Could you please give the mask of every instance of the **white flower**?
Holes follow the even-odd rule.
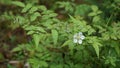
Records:
[[[82,32],[77,33],[80,35],[83,35]]]
[[[82,35],[82,36],[79,37],[83,40],[84,38],[85,40],[85,36]]]
[[[73,39],[74,43],[77,43],[78,42],[77,39]]]
[[[82,40],[78,40],[78,43],[81,44],[82,44]]]
[[[83,32],[80,32],[76,34],[73,36],[73,42],[75,43],[82,44],[82,40],[86,38],[85,37],[82,33]]]

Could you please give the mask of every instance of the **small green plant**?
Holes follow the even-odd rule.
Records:
[[[10,18],[6,16],[10,15],[6,13],[2,16],[4,17],[11,20],[14,24],[17,23],[21,27],[28,33],[26,34],[31,36],[31,39],[26,43],[22,43],[12,50],[12,52],[17,52],[25,58],[27,58],[26,61],[27,62],[31,64],[29,65],[33,68],[97,68],[95,67],[104,68],[118,68],[120,67],[119,62],[120,64],[120,45],[119,47],[120,41],[119,42],[120,36],[120,21],[115,17],[113,16],[117,16],[119,11],[115,10],[119,10],[117,0],[112,3],[108,0],[103,3],[101,7],[99,5],[95,5],[95,2],[90,2],[90,0],[86,0],[84,1],[89,3],[88,4],[84,3],[85,4],[77,4],[73,2],[75,1],[57,1],[53,0],[55,4],[51,5],[56,7],[49,8],[44,5],[42,5],[34,3],[26,2],[26,3],[18,1],[12,1],[11,4],[17,7],[17,6],[21,9],[17,9],[18,13],[14,16],[11,12]],[[64,20],[60,20],[56,17],[60,15],[60,14],[55,11],[59,9],[60,9],[61,13],[65,14],[67,18]],[[107,8],[103,7],[107,7],[112,10],[113,11],[107,11],[108,12],[106,15],[106,10],[102,10]],[[108,6],[110,5],[103,5],[107,2],[114,5]],[[113,10],[110,8],[117,7]],[[107,16],[107,15],[107,14],[111,16]],[[115,13],[113,12],[116,11]]]

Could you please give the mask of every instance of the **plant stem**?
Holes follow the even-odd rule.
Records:
[[[107,27],[110,21],[114,14],[111,14],[107,22],[106,27]]]

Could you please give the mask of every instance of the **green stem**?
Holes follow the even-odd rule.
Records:
[[[111,14],[111,15],[108,20],[106,26],[107,27],[110,21],[114,14]]]

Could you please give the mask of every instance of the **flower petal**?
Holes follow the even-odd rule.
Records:
[[[83,40],[84,38],[85,40],[85,36],[82,35],[82,36],[79,37]]]
[[[81,32],[78,33],[80,36],[84,34]]]
[[[77,43],[78,40],[77,39],[73,39],[73,42],[76,43]]]
[[[82,44],[82,40],[78,40],[78,43],[81,44]]]

